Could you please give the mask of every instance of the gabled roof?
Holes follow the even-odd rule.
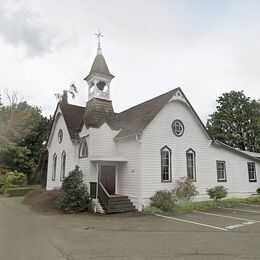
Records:
[[[256,152],[244,151],[240,151],[246,154],[254,157],[260,159],[260,153]]]
[[[219,141],[215,141],[217,140],[213,141],[213,145],[215,145],[220,146],[220,147],[228,150],[241,155],[245,157],[250,158],[252,160],[260,162],[260,157],[257,156],[260,156],[260,154],[259,153],[255,153],[244,151],[243,151],[239,149],[234,148],[226,144]]]
[[[85,107],[78,106],[69,104],[65,104],[60,102],[59,104],[69,133],[71,139],[79,139],[78,134],[81,124],[85,110]]]
[[[89,74],[90,75],[95,73],[112,77],[114,77],[110,72],[106,63],[105,59],[103,55],[98,53],[95,58],[90,71]]]
[[[117,126],[123,129],[119,133],[115,138],[119,138],[127,136],[136,134],[140,132],[145,129],[145,128],[154,118],[160,111],[170,100],[173,96],[180,88],[176,88],[166,93],[149,100],[133,107],[122,112],[117,114]]]
[[[81,131],[83,123],[87,127],[99,128],[103,123],[107,123],[112,130],[120,130],[118,134],[114,137],[117,139],[137,134],[143,131],[147,126],[178,91],[182,91],[179,87],[168,92],[142,103],[135,106],[120,113],[115,113],[112,106],[112,102],[110,101],[97,98],[94,98],[88,102],[86,108],[78,106],[60,103],[61,110],[65,120],[71,139],[79,139],[78,133]],[[207,134],[207,132],[204,125],[188,101],[185,96],[184,96],[192,110]]]

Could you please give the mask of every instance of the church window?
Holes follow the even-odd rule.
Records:
[[[196,161],[195,163],[196,154],[194,150],[193,149],[189,149],[186,153],[187,167],[187,177],[193,181],[196,181]]]
[[[217,171],[217,181],[220,182],[225,182],[227,181],[226,174],[226,165],[225,161],[216,161]]]
[[[63,132],[61,128],[58,133],[58,142],[61,143],[63,138]]]
[[[161,181],[164,182],[171,182],[171,149],[167,146],[166,146],[161,149]]]
[[[60,180],[63,180],[65,178],[65,174],[66,160],[66,155],[65,151],[63,151],[61,157],[61,169],[60,176]]]
[[[52,172],[52,180],[54,181],[56,177],[56,171],[57,161],[57,157],[56,152],[53,156]]]
[[[81,140],[79,152],[79,158],[84,158],[88,157],[88,147],[86,137],[82,138]]]
[[[257,181],[256,176],[256,172],[255,163],[251,162],[248,162],[248,170],[249,182],[255,182]]]
[[[180,120],[176,119],[178,120],[174,120],[172,124],[172,130],[174,134],[178,137],[182,136],[184,132],[184,127],[183,123]]]

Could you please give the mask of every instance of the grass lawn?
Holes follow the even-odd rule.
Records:
[[[3,195],[8,197],[23,196],[27,193],[33,190],[40,190],[42,189],[41,185],[27,185],[25,186],[12,188],[8,188],[4,190]]]

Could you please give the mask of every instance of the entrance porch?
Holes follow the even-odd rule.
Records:
[[[115,158],[96,158],[89,160],[96,165],[96,182],[90,182],[90,194],[93,199],[95,199],[96,204],[95,207],[95,211],[97,211],[98,202],[100,204],[105,213],[116,213],[123,212],[132,211],[136,210],[133,204],[127,196],[118,193],[118,174],[120,174],[118,171],[118,163],[125,163],[128,161],[124,158],[119,157]]]

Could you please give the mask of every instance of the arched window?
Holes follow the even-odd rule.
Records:
[[[57,161],[57,157],[56,152],[53,156],[52,169],[52,180],[54,181],[56,177],[56,171]]]
[[[79,153],[79,158],[83,158],[88,157],[88,147],[86,137],[83,137],[81,140],[80,144]]]
[[[196,154],[194,150],[190,148],[190,149],[186,151],[187,168],[187,177],[193,181],[196,181],[196,163],[195,158],[196,160]]]
[[[61,157],[61,167],[60,176],[60,180],[63,180],[65,178],[65,174],[66,160],[66,155],[65,151],[63,151]]]
[[[161,148],[161,181],[164,182],[171,182],[171,170],[172,172],[171,165],[171,149],[167,146],[163,146],[165,147]]]

